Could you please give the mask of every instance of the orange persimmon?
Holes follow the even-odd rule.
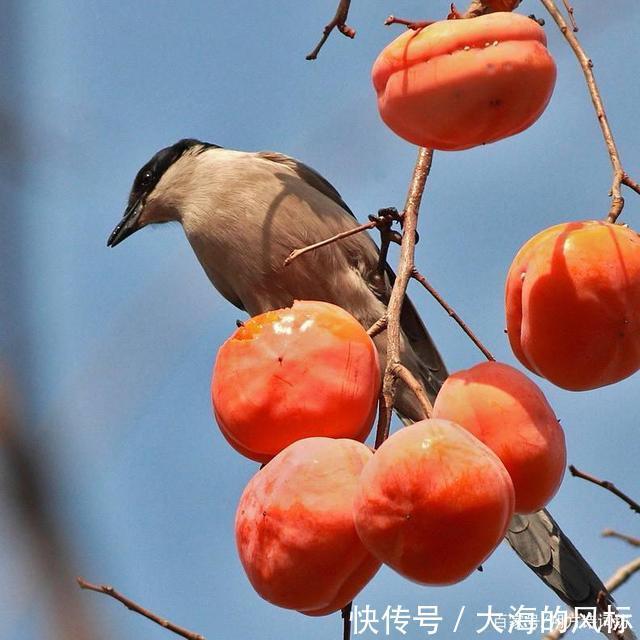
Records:
[[[510,474],[515,489],[515,512],[520,513],[531,513],[543,508],[557,491],[563,478],[566,461],[566,445],[563,431],[551,407],[539,387],[517,369],[499,362],[485,362],[452,374],[447,378],[434,403],[433,417],[451,420],[469,431],[496,453]]]
[[[521,0],[485,0],[486,5],[493,11],[511,11],[519,5]]]
[[[515,355],[527,368],[557,385],[570,390],[587,390],[614,383],[627,377],[640,368],[640,238],[636,232],[624,226],[599,221],[562,223],[538,233],[521,248],[510,267],[506,284],[506,316],[508,337]]]
[[[380,563],[366,549],[357,535],[353,521],[352,504],[362,469],[373,454],[366,445],[352,440],[315,437],[298,441],[283,450],[250,480],[240,499],[235,522],[236,542],[242,564],[252,585],[261,597],[278,606],[297,610],[308,615],[324,615],[341,609],[355,597],[379,569]]]
[[[276,310],[249,319],[220,347],[214,368],[211,391],[215,416],[222,433],[233,447],[247,457],[264,463],[294,441],[310,436],[324,436],[365,440],[371,429],[380,386],[380,373],[377,349],[366,331],[354,317],[339,307],[325,302],[296,301],[291,308]]]
[[[382,444],[364,468],[354,502],[354,519],[358,534],[367,548],[380,560],[407,578],[423,584],[446,585],[462,580],[472,572],[489,556],[505,535],[514,507],[514,490],[510,476],[499,458],[486,446],[462,427],[448,420],[429,419],[401,429]]]
[[[444,150],[459,150],[495,141],[516,134],[533,124],[543,112],[550,99],[555,84],[556,72],[555,64],[546,47],[546,37],[540,25],[528,17],[508,12],[497,12],[475,18],[439,21],[417,31],[407,30],[381,52],[372,68],[372,79],[378,98],[378,107],[383,121],[398,135],[417,145]]]

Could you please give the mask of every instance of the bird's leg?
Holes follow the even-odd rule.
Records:
[[[393,222],[400,222],[400,215],[394,207],[380,209],[376,215],[369,215],[369,220],[376,223],[376,227],[380,233],[381,240],[379,257],[376,271],[371,281],[374,287],[382,295],[386,290],[387,286],[385,278],[389,245],[392,241],[400,245],[401,239],[401,235],[392,229]]]

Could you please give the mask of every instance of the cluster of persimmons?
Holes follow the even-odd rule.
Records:
[[[372,428],[380,386],[380,367],[376,349],[365,329],[346,311],[325,302],[299,301],[292,306],[249,319],[220,349],[214,369],[212,396],[216,419],[227,441],[243,455],[265,464],[249,482],[238,505],[235,526],[239,556],[253,587],[267,601],[311,615],[323,615],[345,607],[384,563],[404,576],[421,584],[442,585],[458,582],[475,570],[501,542],[513,513],[536,512],[552,498],[561,483],[567,458],[563,430],[541,390],[528,377],[505,363],[485,362],[450,375],[439,392],[430,418],[397,431],[375,451],[363,444]],[[457,150],[492,142],[526,129],[542,114],[552,94],[556,72],[542,28],[531,18],[503,11],[476,18],[444,21],[401,35],[381,53],[372,70],[381,116],[391,129],[414,144],[445,150]],[[597,221],[563,223],[537,234],[518,252],[506,279],[506,312],[508,337],[516,357],[531,371],[568,390],[585,390],[617,382],[640,368],[640,238],[628,227]]]

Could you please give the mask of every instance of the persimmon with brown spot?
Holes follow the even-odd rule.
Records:
[[[566,445],[563,431],[552,409],[540,388],[517,369],[499,362],[485,362],[449,375],[434,402],[433,417],[447,419],[459,424],[479,439],[498,455],[511,477],[515,492],[515,512],[520,513],[531,513],[543,508],[551,499],[561,485],[566,463]]]
[[[601,221],[583,221],[559,224],[537,234],[520,249],[509,270],[506,285],[506,316],[508,337],[515,355],[527,368],[563,388],[576,391],[591,389],[615,383],[631,375],[640,368],[640,238],[636,232],[624,226]]]
[[[417,31],[407,30],[381,52],[371,70],[381,118],[395,133],[416,145],[443,150],[460,150],[496,141],[524,130],[534,123],[542,114],[552,95],[556,77],[556,66],[546,47],[546,37],[541,26],[526,16],[507,12],[497,12],[475,18],[439,21]]]
[[[249,319],[220,347],[214,368],[211,391],[215,416],[222,433],[233,447],[247,457],[262,462],[267,461],[291,443],[304,437],[319,436],[365,440],[371,430],[380,386],[380,372],[377,351],[366,331],[354,317],[339,307],[325,302],[296,301],[291,308],[276,310]]]
[[[308,615],[324,615],[341,609],[355,597],[379,569],[380,563],[363,545],[356,532],[353,519],[352,504],[362,470],[373,454],[364,444],[348,439],[308,438],[294,443],[281,452],[251,479],[243,493],[237,510],[235,524],[236,543],[242,564],[252,585],[261,597],[278,606],[297,610]]]
[[[358,534],[367,548],[380,560],[407,578],[423,584],[444,585],[455,583],[467,577],[489,556],[505,535],[514,507],[514,490],[510,476],[499,458],[486,446],[462,427],[448,420],[429,419],[401,429],[382,444],[363,470],[354,502],[354,519]]]

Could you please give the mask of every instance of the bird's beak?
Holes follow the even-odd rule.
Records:
[[[140,216],[144,207],[144,197],[142,196],[127,207],[123,217],[110,235],[107,242],[107,247],[114,247],[128,237],[141,228],[140,223]]]

